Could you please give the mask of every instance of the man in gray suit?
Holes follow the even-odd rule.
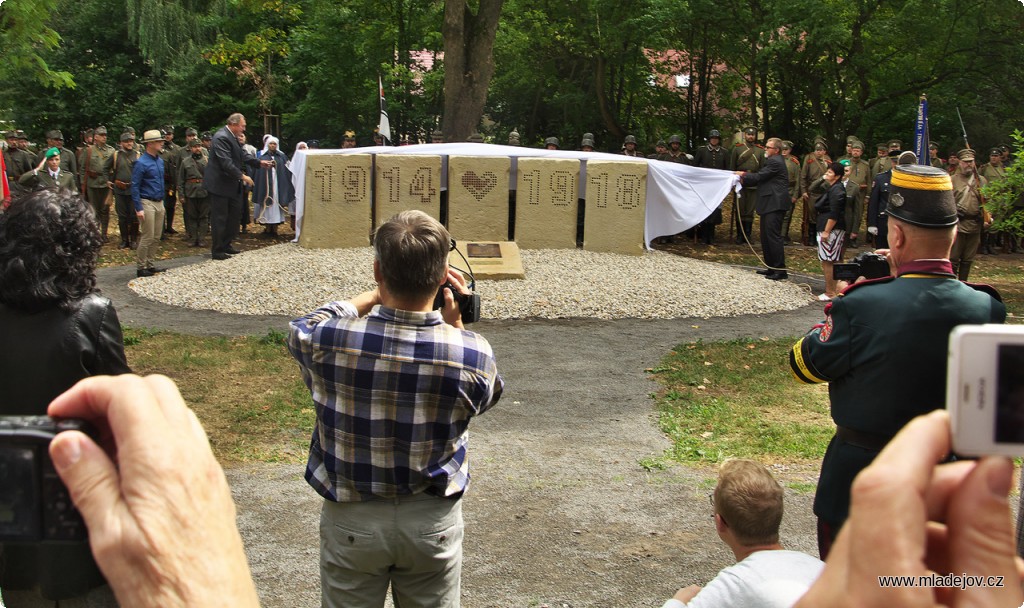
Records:
[[[760,217],[760,233],[764,262],[767,268],[757,272],[772,280],[788,279],[785,263],[784,245],[781,230],[784,217],[791,204],[789,189],[788,172],[785,161],[781,155],[781,138],[770,138],[765,144],[765,158],[763,166],[756,172],[736,171],[736,175],[740,176],[742,185],[746,187],[757,186],[757,197],[755,209]]]
[[[230,245],[239,232],[243,202],[243,185],[253,187],[253,181],[243,170],[246,165],[257,170],[261,165],[270,166],[270,161],[258,161],[242,149],[238,138],[245,132],[246,122],[243,114],[235,113],[228,117],[227,124],[216,132],[212,139],[208,164],[203,179],[203,186],[209,193],[211,236],[211,252],[214,260],[223,260],[241,252]]]

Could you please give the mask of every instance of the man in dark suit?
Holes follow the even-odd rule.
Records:
[[[243,114],[235,113],[228,117],[227,124],[216,132],[212,139],[208,164],[203,179],[203,187],[209,192],[212,256],[214,260],[224,260],[241,251],[232,247],[231,242],[238,234],[242,211],[243,184],[252,188],[254,182],[242,169],[247,165],[256,170],[262,163],[244,151],[237,138],[245,132],[246,122]]]
[[[782,140],[778,138],[770,138],[765,144],[765,158],[763,166],[756,172],[736,171],[744,187],[757,187],[757,197],[755,209],[760,217],[760,231],[763,256],[767,269],[758,272],[772,280],[782,280],[788,278],[785,263],[784,247],[781,229],[785,214],[791,205],[789,190],[789,173],[781,153]]]

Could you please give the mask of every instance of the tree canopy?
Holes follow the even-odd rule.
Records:
[[[595,133],[598,149],[617,150],[625,134],[635,134],[646,146],[678,133],[692,150],[713,127],[728,135],[749,124],[807,148],[815,135],[826,136],[835,151],[849,133],[871,143],[887,138],[910,139],[918,96],[929,95],[932,137],[944,156],[964,143],[955,111],[959,107],[975,147],[1008,143],[1011,130],[1024,128],[1016,97],[1024,85],[1024,47],[1012,33],[1024,31],[1024,12],[1014,0],[983,0],[969,5],[953,0],[526,0],[9,0],[0,5],[0,40],[7,60],[0,67],[0,120],[39,138],[46,129],[57,127],[73,133],[90,126],[150,128],[165,123],[213,129],[233,110],[248,114],[251,131],[272,130],[290,142],[313,139],[335,147],[346,130],[355,130],[360,143],[368,143],[378,119],[378,78],[384,83],[394,139],[424,140],[438,127],[450,138],[463,139],[475,130],[502,144],[514,128],[527,146],[553,135],[575,148],[584,132]]]

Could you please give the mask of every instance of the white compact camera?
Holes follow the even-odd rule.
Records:
[[[953,451],[962,456],[1003,455],[1008,456],[1024,456],[1024,326],[991,325],[959,326],[950,333],[946,405],[951,417]]]

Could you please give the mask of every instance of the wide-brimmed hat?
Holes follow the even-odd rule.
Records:
[[[163,141],[164,138],[163,135],[159,129],[152,129],[144,132],[143,137],[139,140],[142,144],[159,141]]]

